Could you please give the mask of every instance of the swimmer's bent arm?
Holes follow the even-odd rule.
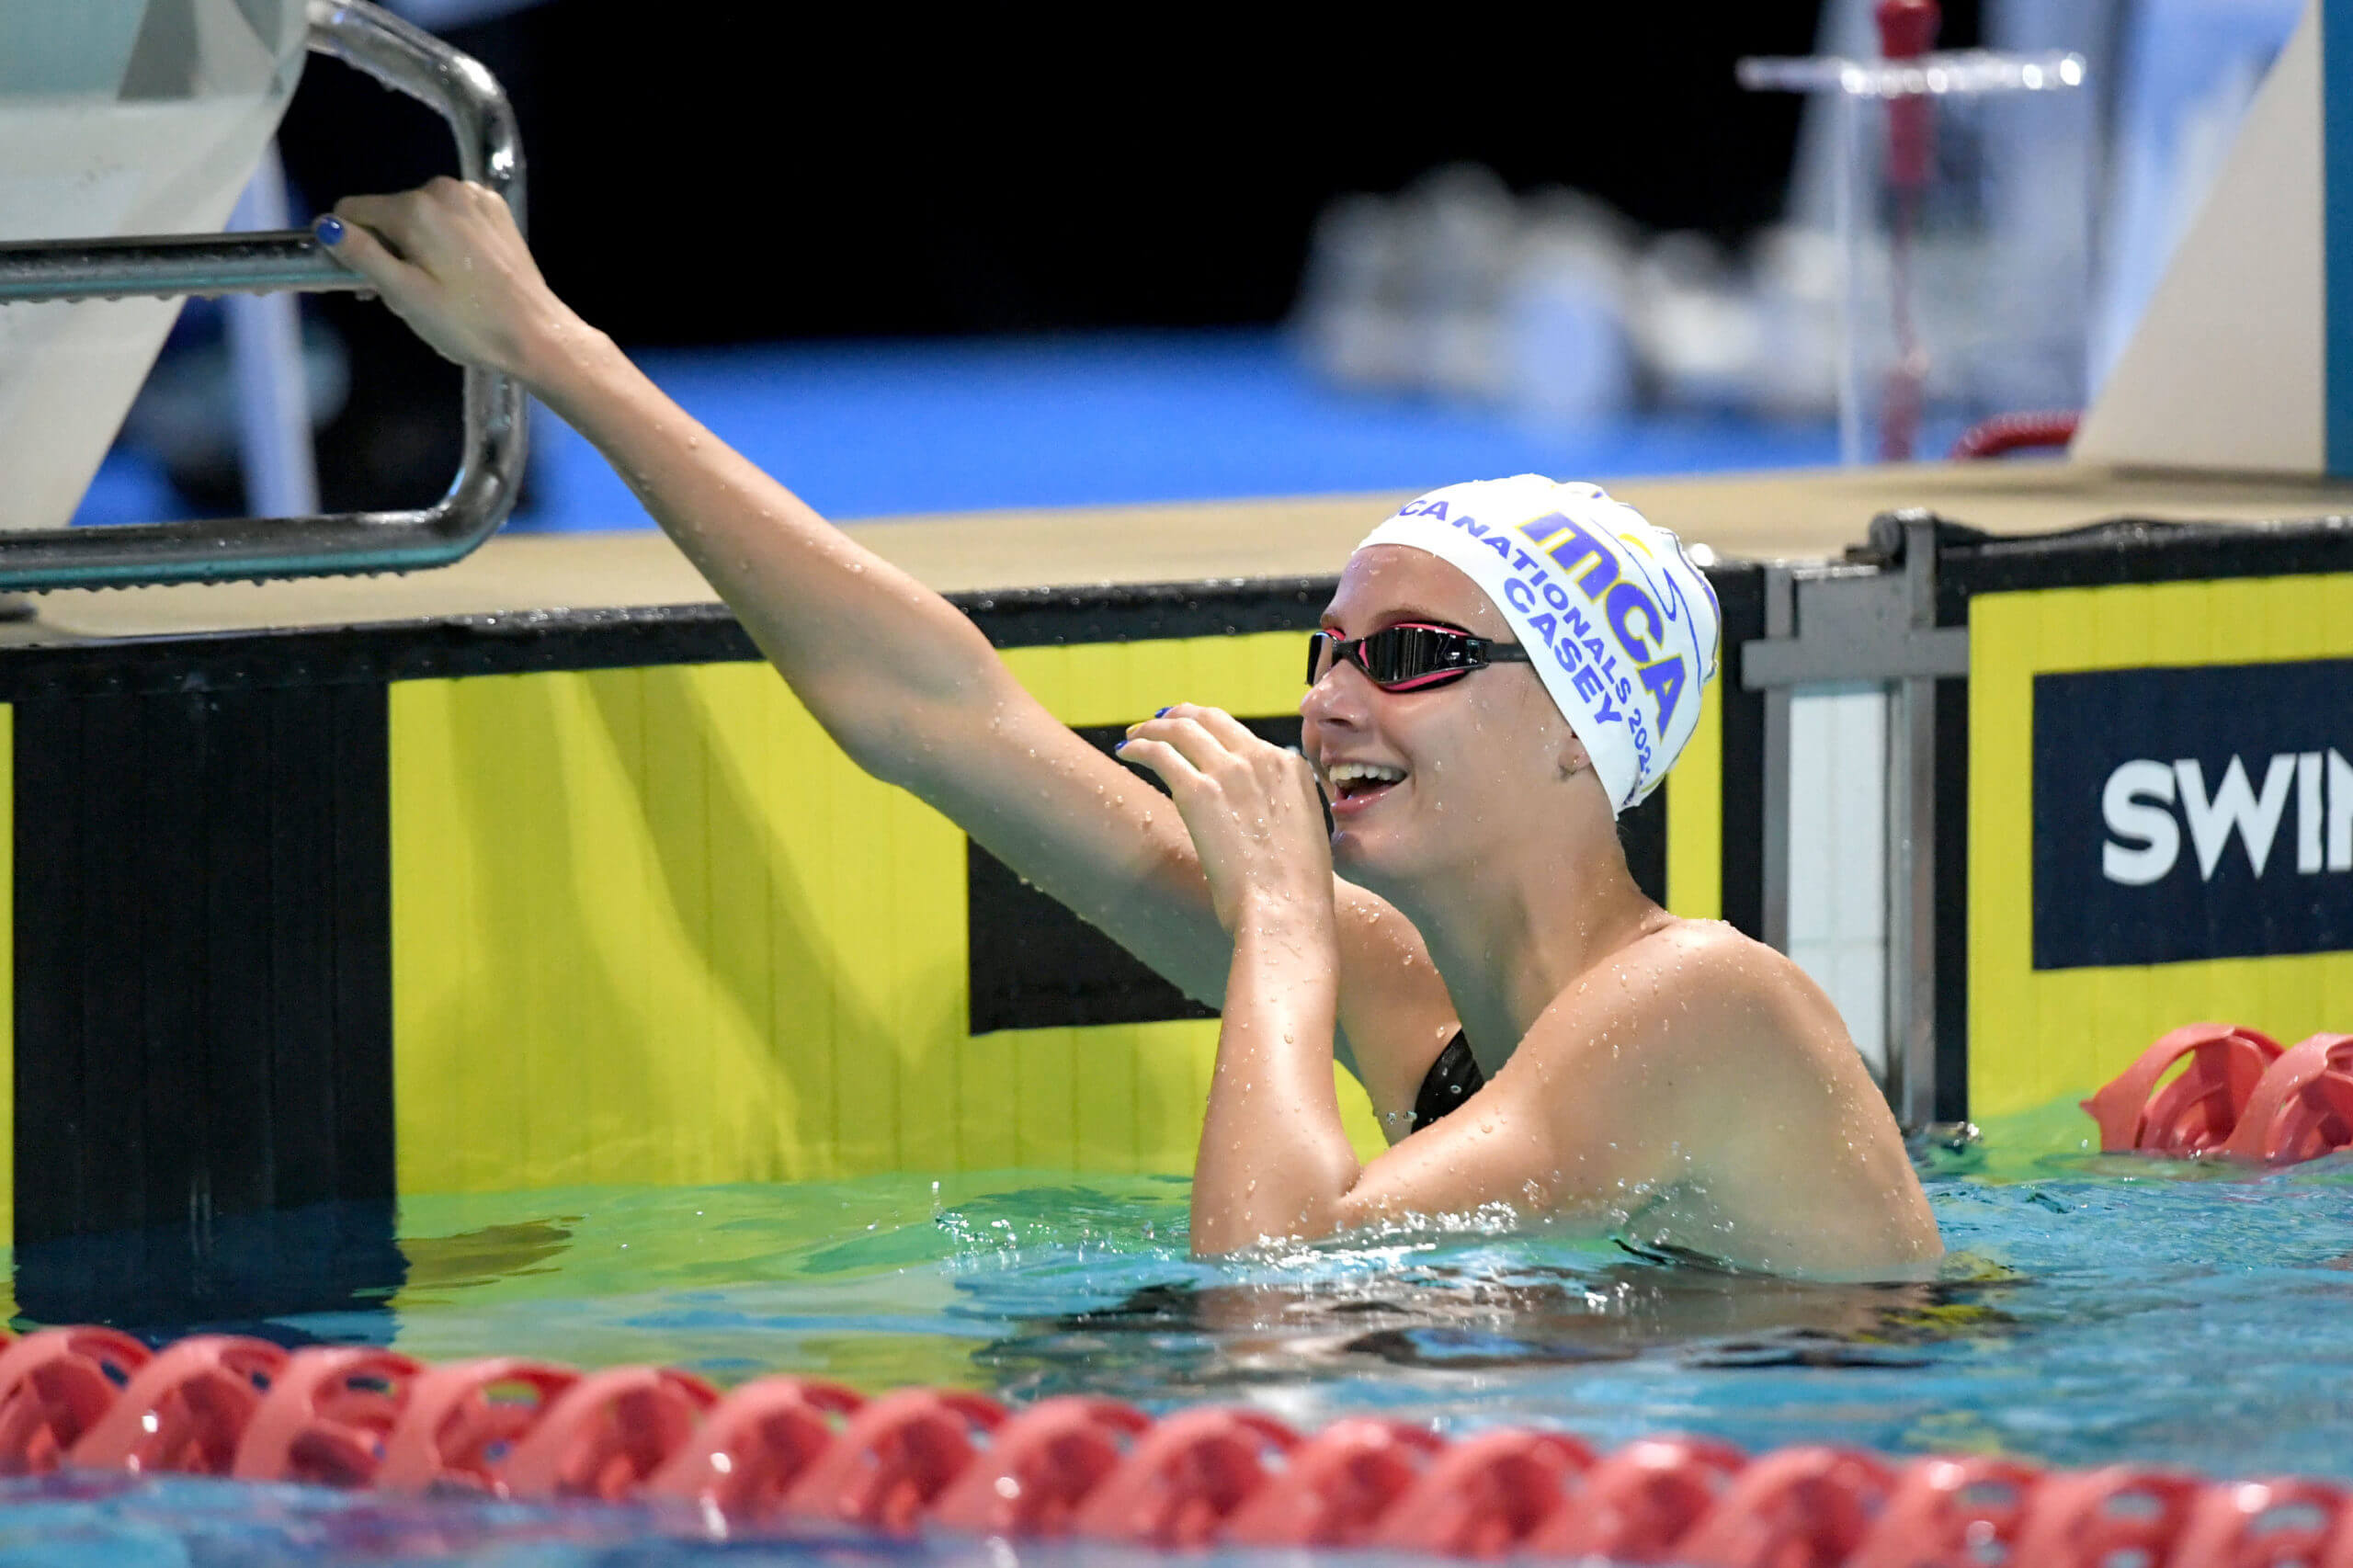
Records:
[[[1329,1086],[1330,1016],[1314,964],[1300,958],[1314,945],[1287,911],[1284,917],[1249,921],[1237,933],[1217,1066],[1196,1175],[1192,1242],[1196,1254],[1223,1253],[1270,1238],[1310,1240],[1348,1231],[1475,1213],[1501,1204],[1521,1220],[1552,1216],[1615,1226],[1645,1194],[1677,1176],[1672,1141],[1649,1123],[1656,1102],[1625,1079],[1623,1057],[1595,1041],[1635,1037],[1648,1022],[1638,1006],[1574,1009],[1569,1017],[1542,1018],[1506,1063],[1467,1104],[1364,1164],[1348,1145]]]
[[[384,301],[444,357],[514,374],[597,448],[736,615],[820,723],[863,769],[923,797],[1020,873],[1097,925],[1189,994],[1217,1001],[1232,948],[1214,915],[1189,836],[1160,797],[1057,722],[1012,676],[977,628],[938,595],[860,546],[697,423],[548,289],[502,201],[482,187],[443,178],[404,196],[347,198],[335,210],[349,226],[335,254],[371,278]],[[1386,903],[1342,885],[1350,999],[1343,1021],[1366,1054],[1386,1060],[1434,1042],[1451,1011],[1416,934]],[[1410,1072],[1392,1069],[1383,1082],[1402,1085]]]
[[[1586,1079],[1594,1097],[1569,1092],[1552,1070],[1578,1040],[1639,1033],[1643,1009],[1625,994],[1612,1011],[1584,1005],[1542,1019],[1503,1069],[1469,1104],[1367,1164],[1358,1162],[1342,1124],[1332,1079],[1332,1051],[1343,960],[1318,786],[1305,760],[1266,744],[1223,711],[1183,703],[1132,728],[1121,751],[1165,780],[1198,849],[1218,918],[1233,940],[1219,1045],[1195,1173],[1189,1240],[1196,1254],[1220,1254],[1269,1240],[1307,1240],[1406,1216],[1464,1213],[1501,1200],[1522,1211],[1597,1210],[1653,1179],[1662,1141],[1641,1135],[1636,1108],[1615,1090],[1616,1051]],[[1625,1126],[1623,1138],[1601,1119],[1614,1114]]]

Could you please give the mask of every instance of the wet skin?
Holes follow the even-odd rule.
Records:
[[[1219,710],[1181,704],[1137,728],[1126,754],[1163,776],[1176,809],[1060,724],[1013,679],[975,627],[938,596],[858,544],[697,424],[549,290],[500,200],[483,188],[441,178],[415,192],[339,202],[347,234],[335,252],[445,357],[513,374],[597,448],[729,605],[828,733],[870,773],[908,789],[1177,985],[1225,1012],[1195,1185],[1193,1245],[1204,1253],[1498,1202],[1760,1268],[1837,1278],[1897,1277],[1932,1265],[1941,1244],[1893,1124],[1827,999],[1788,960],[1719,924],[1671,918],[1635,890],[1585,752],[1526,665],[1496,666],[1421,693],[1383,693],[1347,665],[1327,673],[1302,702],[1305,758],[1265,744]],[[1508,641],[1508,626],[1469,580],[1433,558],[1392,546],[1351,561],[1325,623],[1352,636],[1403,619],[1437,620]],[[1488,1085],[1442,1123],[1405,1138],[1415,1088],[1459,1022],[1489,1075]],[[1330,1073],[1336,1051],[1362,1079],[1394,1145],[1368,1165],[1345,1139]],[[1327,841],[1315,774],[1351,763],[1403,771],[1394,783],[1338,789]]]
[[[1495,665],[1439,687],[1389,693],[1346,662],[1328,669],[1302,702],[1302,758],[1278,752],[1216,710],[1181,706],[1135,727],[1125,754],[1161,772],[1185,816],[1235,951],[1195,1191],[1196,1244],[1209,1250],[1501,1204],[1608,1226],[1644,1245],[1678,1247],[1753,1267],[1830,1277],[1905,1272],[1939,1256],[1936,1230],[1893,1122],[1829,1001],[1788,960],[1718,923],[1677,920],[1643,895],[1629,875],[1608,800],[1582,746],[1526,664]],[[1361,1166],[1340,1136],[1322,1078],[1341,978],[1332,873],[1375,893],[1422,934],[1490,1082],[1468,1105]],[[1474,585],[1450,565],[1410,547],[1381,546],[1354,556],[1324,619],[1325,629],[1353,638],[1401,621],[1435,621],[1508,642],[1511,627]],[[1327,848],[1314,791],[1320,778],[1335,819]],[[1365,1062],[1367,1083],[1403,1062]]]

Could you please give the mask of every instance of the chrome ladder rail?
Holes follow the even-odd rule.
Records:
[[[463,455],[449,491],[425,509],[0,531],[0,592],[408,571],[445,565],[462,558],[495,532],[513,508],[526,462],[526,420],[523,390],[510,377],[471,367],[463,373]],[[0,244],[0,304],[116,297],[367,290],[367,279],[341,265],[307,230],[243,234],[198,234]],[[478,62],[365,0],[308,0],[308,50],[337,58],[437,110],[452,127],[462,176],[497,192],[524,222],[524,162],[513,114],[499,83]]]

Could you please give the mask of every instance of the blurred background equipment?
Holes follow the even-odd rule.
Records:
[[[1067,70],[1032,38],[952,24],[915,52],[879,18],[835,15],[815,53],[801,22],[756,8],[729,18],[728,48],[612,1],[409,0],[398,9],[487,64],[507,89],[534,153],[534,241],[553,284],[726,437],[839,515],[1411,486],[1476,472],[1665,472],[1828,462],[1838,455],[1838,142],[1835,102],[1743,91],[1733,65],[1748,55],[1878,57],[1871,0],[1766,0],[1692,28],[1677,16],[1613,7],[1556,17],[1417,40],[1409,59],[1380,35],[1168,37],[1114,74]],[[1979,215],[2008,235],[2081,232],[2061,261],[2080,279],[2030,290],[2052,342],[2075,335],[2084,397],[2115,359],[2299,8],[2298,0],[1957,0],[1944,6],[1938,48],[2082,56],[2071,128],[2047,143],[1994,129],[1955,131],[1945,150],[1975,161]],[[374,303],[335,297],[299,307],[320,498],[326,508],[429,502],[457,459],[456,375]],[[192,307],[82,517],[128,520],[252,506],[222,316]],[[280,142],[292,214],[451,171],[446,134],[424,110],[324,61],[293,93]],[[576,437],[543,421],[517,526],[642,527],[636,504]],[[1956,353],[1982,386],[1978,412],[2017,409],[2063,368]],[[1951,301],[2005,321],[2018,288],[1934,242],[1926,261],[1972,284]],[[746,264],[719,288],[682,232],[708,233]],[[1937,456],[1954,432],[1939,426],[1916,444]]]
[[[413,570],[449,563],[492,535],[513,509],[525,467],[525,396],[512,378],[479,366],[462,371],[460,460],[440,497],[426,506],[358,508],[319,516],[307,391],[296,316],[286,290],[352,293],[368,289],[308,228],[290,230],[282,174],[272,148],[232,146],[206,176],[222,188],[244,185],[237,213],[247,233],[222,233],[201,224],[0,242],[0,303],[33,307],[153,298],[174,312],[187,296],[228,297],[233,409],[245,488],[276,515],[180,519],[109,531],[31,524],[0,533],[0,587],[39,590]],[[273,63],[273,108],[307,54],[329,55],[424,106],[448,124],[460,173],[508,203],[517,222],[524,217],[524,161],[504,91],[480,63],[381,7],[357,0],[304,0],[293,60]],[[158,55],[180,74],[162,85],[242,108],[244,78],[187,75],[202,60],[195,37],[209,24],[232,59],[252,65],[255,18],[197,0],[193,9],[151,11],[142,36],[162,36]],[[18,183],[50,181],[77,193],[60,209],[87,217],[92,170],[87,143],[46,144],[28,133],[15,151]],[[0,13],[0,50],[23,40],[61,56],[60,69],[95,48],[102,72],[112,36]],[[69,413],[85,433],[120,417],[121,407],[85,399]],[[124,141],[96,171],[122,175],[149,150]],[[69,101],[66,108],[88,122],[135,121],[104,104]],[[74,357],[70,340],[58,350],[74,366],[125,360],[126,351]],[[21,96],[44,108],[56,98],[35,81]],[[258,11],[264,30],[287,17]],[[137,55],[121,81],[139,83]],[[152,356],[153,334],[131,347]],[[27,473],[27,491],[39,491],[38,471]]]
[[[1971,434],[1988,420],[2006,420],[2017,443],[2021,409],[2063,411],[2031,429],[2072,432],[2065,419],[2084,403],[2092,151],[2083,56],[2073,51],[1931,51],[1942,22],[1938,0],[1877,0],[1877,58],[1745,59],[1738,69],[1745,86],[1824,95],[1836,117],[1835,229],[1840,261],[1838,412],[1844,461],[1903,461],[1949,449],[1975,451]]]
[[[7,8],[0,78],[0,239],[35,240],[197,232],[222,228],[278,124],[301,69],[306,28],[303,0],[144,0],[144,4],[14,5]],[[140,299],[101,302],[17,304],[0,313],[0,527],[60,528],[71,518],[177,313],[178,301]]]
[[[2080,457],[2110,464],[2312,475],[2353,473],[2353,347],[2342,315],[2353,295],[2353,266],[2327,232],[2353,210],[2353,173],[2326,151],[2353,134],[2341,85],[2324,66],[2322,13],[2317,4],[2308,8],[2246,112],[2208,199],[2182,236],[2118,357],[2103,394],[2088,412],[2075,449]]]

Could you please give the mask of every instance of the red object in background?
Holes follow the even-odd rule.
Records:
[[[1211,1407],[1182,1412],[1161,1420],[1132,1449],[1125,1463],[1083,1501],[1072,1521],[1074,1535],[1162,1548],[1190,1549],[1211,1544],[1228,1518],[1267,1481],[1269,1459],[1297,1448],[1299,1437],[1279,1421],[1249,1409]]]
[[[114,1330],[98,1327],[69,1327],[40,1331],[8,1344],[0,1354],[0,1476],[46,1473],[58,1468],[74,1444],[104,1417],[133,1374],[151,1358],[142,1344]]]
[[[558,1395],[499,1468],[507,1494],[522,1499],[590,1498],[616,1502],[633,1494],[675,1452],[688,1444],[702,1418],[719,1403],[720,1396],[704,1380],[673,1369],[627,1366],[581,1378]]]
[[[2081,420],[2078,413],[2055,411],[2001,415],[1982,421],[1963,432],[1947,456],[1952,460],[1974,460],[1998,457],[2012,451],[2062,448],[2071,443]]]
[[[1917,334],[1913,309],[1912,245],[1919,222],[1921,201],[1934,166],[1935,102],[1924,94],[1889,98],[1887,182],[1893,194],[1889,266],[1894,356],[1882,389],[1880,454],[1883,460],[1904,461],[1913,459],[1925,408],[1928,355]],[[1936,0],[1880,0],[1873,11],[1885,59],[1915,59],[1932,48],[1941,17]]]
[[[138,1369],[105,1414],[71,1449],[64,1462],[81,1467],[212,1475],[229,1475],[244,1431],[261,1403],[270,1379],[285,1366],[288,1353],[269,1342],[230,1335],[199,1335],[177,1341]]]
[[[1337,1421],[1287,1455],[1283,1485],[1260,1487],[1228,1519],[1224,1539],[1229,1544],[1262,1546],[1361,1546],[1381,1543],[1380,1520],[1410,1489],[1445,1443],[1430,1430],[1390,1419],[1358,1416]]]
[[[1675,1549],[1675,1561],[1699,1568],[1836,1568],[1861,1545],[1886,1500],[1893,1480],[1887,1467],[1870,1455],[1839,1448],[1805,1445],[1759,1456],[1744,1468],[1723,1496]]]
[[[294,1353],[278,1371],[239,1441],[231,1472],[235,1478],[355,1487],[371,1483],[381,1461],[386,1440],[405,1407],[409,1388],[425,1369],[410,1358],[381,1348],[313,1347]]]
[[[2081,1105],[2098,1123],[2102,1153],[2142,1151],[2188,1155],[2220,1147],[2231,1136],[2262,1074],[2282,1052],[2277,1041],[2254,1029],[2211,1022],[2188,1025],[2170,1031],[2151,1045],[2131,1067]],[[2186,1054],[2191,1058],[2188,1068],[2153,1097],[2152,1092],[2160,1077]]]
[[[987,1449],[942,1492],[929,1511],[929,1521],[941,1528],[983,1535],[1050,1538],[1069,1534],[1078,1506],[1122,1461],[1134,1440],[1152,1426],[1151,1417],[1132,1406],[1111,1400],[1069,1396],[1049,1399],[1017,1415],[992,1434]]]
[[[394,1491],[417,1492],[449,1485],[505,1495],[498,1466],[566,1389],[580,1380],[573,1369],[514,1358],[495,1358],[465,1361],[426,1371],[411,1385],[406,1406],[387,1441],[376,1484]]]
[[[2286,1051],[2259,1030],[2217,1023],[2199,1023],[2174,1029],[2155,1041],[2124,1072],[2081,1105],[2097,1121],[2103,1153],[2139,1152],[2187,1157],[2219,1156],[2266,1164],[2296,1163],[2353,1147],[2353,1035],[2317,1033]],[[2155,1085],[2187,1055],[2188,1065],[2161,1089]]]
[[[1572,1497],[1528,1539],[1527,1549],[1537,1555],[1606,1559],[1625,1564],[1675,1562],[1677,1544],[1713,1506],[1746,1462],[1746,1456],[1731,1445],[1706,1438],[1666,1437],[1636,1441],[1601,1460],[1578,1479]]]
[[[1941,24],[1940,6],[1937,0],[1879,0],[1874,8],[1874,21],[1881,39],[1883,56],[1889,59],[1909,59],[1927,53],[1935,44]]]
[[[1933,101],[1925,95],[1907,95],[1889,101],[1890,146],[1889,180],[1899,188],[1916,189],[1927,184],[1933,160]],[[1918,58],[1932,50],[1942,22],[1938,0],[1878,0],[1873,14],[1883,57],[1891,61]]]
[[[1880,1516],[1845,1568],[1980,1568],[1989,1561],[2017,1562],[2015,1549],[2032,1496],[2043,1475],[2032,1466],[1994,1456],[1921,1459],[1901,1471]]]
[[[2221,1152],[2234,1157],[2268,1163],[2291,1163],[2314,1158],[2353,1144],[2353,1034],[2315,1034],[2288,1050],[2269,1065],[2254,1088]]]
[[[787,1516],[904,1533],[913,1529],[920,1516],[973,1459],[979,1446],[974,1439],[1005,1423],[1005,1407],[983,1396],[958,1392],[910,1388],[883,1397],[861,1407],[842,1432],[786,1494],[782,1506]]]
[[[863,1407],[863,1399],[848,1388],[822,1381],[774,1376],[738,1387],[688,1441],[647,1481],[649,1496],[699,1503],[738,1521],[764,1521],[779,1514],[788,1492],[835,1440],[836,1426]]]

